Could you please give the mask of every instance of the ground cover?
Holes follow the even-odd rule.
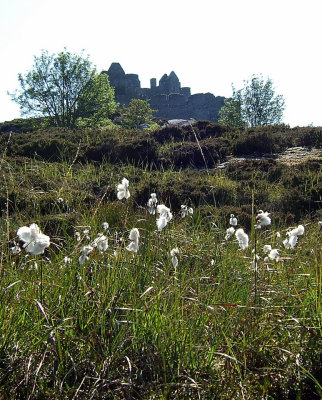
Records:
[[[169,162],[158,163],[137,158],[94,160],[87,156],[108,143],[123,143],[111,133],[100,133],[96,139],[83,137],[80,143],[77,131],[69,138],[65,132],[51,132],[35,154],[31,136],[2,136],[0,203],[1,207],[0,334],[0,393],[3,398],[120,399],[186,398],[221,399],[318,399],[322,396],[321,379],[321,216],[321,166],[318,158],[290,165],[276,160],[246,160],[228,165],[225,169],[180,167]],[[43,241],[44,253],[35,255],[17,233],[22,226],[28,227],[35,222],[50,239],[50,247]],[[170,209],[164,214],[150,214],[147,204],[151,193],[155,193],[159,203]],[[171,145],[186,142],[175,136],[169,141],[162,140],[162,149],[157,144],[153,154],[170,154]],[[257,229],[259,209],[270,212],[270,223]],[[196,128],[198,149],[207,126]],[[124,186],[118,193],[117,188],[124,177],[129,181],[129,198]],[[236,143],[229,134],[226,138],[232,152]],[[230,214],[237,216],[237,226],[230,225]],[[154,137],[161,141],[165,132],[157,132]],[[235,236],[240,227],[245,234]],[[194,210],[183,217],[183,210]]]

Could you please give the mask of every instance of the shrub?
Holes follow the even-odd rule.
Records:
[[[233,151],[235,155],[257,155],[270,154],[285,150],[288,147],[289,143],[286,137],[284,137],[280,134],[273,135],[268,133],[263,130],[258,132],[251,133],[247,131],[238,137],[234,146]]]
[[[54,128],[50,128],[22,134],[15,133],[11,135],[10,140],[8,134],[0,135],[0,145],[4,147],[8,141],[7,152],[7,156],[21,156],[33,158],[35,157],[39,157],[45,160],[54,161],[58,161],[64,159],[69,160],[73,158],[77,152],[79,143],[83,137],[80,131],[78,133],[64,129]]]
[[[198,143],[188,142],[189,143],[179,144],[173,148],[172,155],[172,159],[175,166],[185,168],[189,166],[192,167],[203,168],[208,167],[212,167],[219,158],[218,153],[213,151],[215,149],[201,143],[199,148]],[[202,150],[201,153],[200,146]],[[205,160],[203,157],[204,154]]]
[[[299,128],[301,129],[296,129],[297,133],[296,141],[296,145],[301,146],[313,147],[320,148],[322,147],[322,128]]]
[[[119,161],[128,162],[135,165],[143,165],[153,163],[158,164],[157,153],[157,149],[156,142],[152,138],[148,137],[139,137],[135,136],[127,140],[117,144],[115,148],[113,153],[111,153],[111,161],[117,162]]]
[[[222,125],[216,123],[212,123],[208,122],[207,124],[203,123],[206,121],[199,121],[196,123],[196,127],[199,132],[199,136],[201,139],[206,138],[217,138],[222,136],[228,132],[228,128]],[[229,128],[229,131],[234,130],[231,128]]]
[[[173,142],[182,141],[184,138],[184,131],[182,127],[176,126],[166,126],[162,128],[157,130],[153,133],[153,135],[154,139],[158,142],[162,144],[166,142],[168,142],[175,141]]]
[[[116,142],[105,142],[105,143],[97,145],[92,145],[87,148],[84,155],[84,162],[85,160],[89,161],[93,161],[102,162],[103,160],[110,161],[115,148]]]
[[[209,138],[195,142],[197,141],[192,141],[180,143],[174,143],[168,146],[164,146],[160,155],[163,159],[163,163],[166,167],[171,165],[177,168],[185,168],[189,167],[194,168],[212,168],[220,161],[224,160],[230,151],[230,143],[228,139],[220,138]]]
[[[11,121],[6,121],[2,123],[0,123],[0,134],[3,134],[11,132],[16,133],[22,133],[33,132],[37,130],[41,127],[45,127],[48,126],[48,122],[46,118],[29,118],[25,119],[21,118],[22,119],[15,119]]]

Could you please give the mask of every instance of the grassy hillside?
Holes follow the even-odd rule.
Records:
[[[39,129],[10,133],[0,126],[1,205],[0,330],[0,397],[7,399],[198,399],[318,399],[322,396],[321,317],[321,205],[321,159],[318,151],[292,161],[281,156],[288,147],[305,146],[309,149],[321,149],[321,128],[289,128],[284,126],[253,129],[243,132],[201,121],[191,127],[165,127],[153,132],[112,130],[108,131],[68,131],[53,129]],[[44,234],[50,237],[50,245],[40,256],[30,253],[17,236],[17,229],[36,222]],[[156,193],[159,203],[169,207],[174,216],[160,232],[157,228],[158,214],[150,214],[146,205],[151,193]],[[243,250],[234,233],[228,239],[230,213],[237,215],[238,225],[249,236],[249,244]],[[270,212],[271,224],[255,230],[256,216],[260,209]],[[117,199],[117,186],[124,177],[129,180],[130,198]],[[130,230],[137,227],[139,234],[137,253],[128,250]],[[299,225],[305,228],[292,249],[284,241],[293,237],[289,232]],[[192,207],[194,212],[183,218],[181,205]],[[101,233],[106,237],[108,248],[97,246]],[[268,252],[267,244],[277,250],[278,258]],[[104,232],[102,222],[107,222],[109,226]]]

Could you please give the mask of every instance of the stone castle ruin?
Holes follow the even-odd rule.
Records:
[[[220,109],[224,104],[225,97],[219,96],[215,96],[210,93],[201,93],[191,95],[191,91],[189,87],[182,87],[177,75],[172,71],[169,75],[164,74],[159,81],[158,87],[157,82],[155,78],[150,79],[150,88],[141,88],[141,84],[137,74],[126,74],[119,63],[112,63],[108,71],[101,72],[108,74],[110,83],[115,89],[115,100],[122,105],[127,106],[132,99],[139,99],[148,100],[152,109],[156,110],[154,116],[169,119],[186,119],[193,118],[197,120],[206,120],[218,122],[218,113]]]

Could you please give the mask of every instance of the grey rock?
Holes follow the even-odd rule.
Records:
[[[168,120],[166,124],[163,125],[167,126],[186,126],[191,124],[191,122],[190,120],[180,119],[170,119],[172,120]]]
[[[145,123],[141,124],[137,127],[140,129],[147,129],[151,126],[149,124]]]

